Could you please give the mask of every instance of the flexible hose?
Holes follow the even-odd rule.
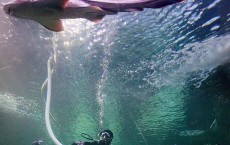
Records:
[[[47,87],[47,97],[46,101],[45,114],[45,119],[46,127],[48,131],[49,135],[55,144],[56,145],[62,145],[57,139],[54,134],[51,127],[49,115],[50,109],[51,92],[51,76],[52,78],[51,72],[52,74],[51,69],[51,63],[52,57],[51,57],[48,59],[47,66],[48,71],[47,84],[48,82]]]

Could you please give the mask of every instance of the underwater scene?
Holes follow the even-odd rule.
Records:
[[[113,133],[112,145],[230,145],[230,0],[188,0],[159,8],[136,9],[132,11],[106,15],[101,21],[96,23],[80,18],[63,20],[64,31],[60,32],[54,32],[34,21],[10,16],[3,9],[3,5],[11,0],[1,0],[0,9],[1,20],[0,25],[0,145],[55,145],[47,129],[45,116],[49,93],[51,93],[49,116],[52,131],[59,142],[64,145],[70,145],[74,142],[79,141],[92,142],[86,138],[98,140],[100,131],[110,129]],[[85,138],[82,133],[89,136]],[[10,15],[11,9],[7,9]],[[42,141],[33,144],[34,141]]]

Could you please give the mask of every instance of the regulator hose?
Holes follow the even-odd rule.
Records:
[[[47,96],[45,110],[45,121],[47,130],[49,135],[55,144],[56,145],[62,145],[55,136],[53,132],[51,127],[49,115],[50,113],[50,108],[51,92],[51,79],[52,75],[51,66],[51,62],[53,58],[51,57],[50,57],[47,62],[47,68],[48,72],[47,70],[48,75],[47,80]]]

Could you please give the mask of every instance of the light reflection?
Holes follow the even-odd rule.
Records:
[[[217,16],[204,23],[201,27],[203,27],[207,26],[211,24],[220,18],[220,16]]]
[[[212,31],[219,29],[221,27],[218,25],[214,26],[211,28],[211,32]]]
[[[217,0],[215,1],[208,6],[207,9],[210,9],[217,5],[220,1],[221,3],[221,0]]]
[[[64,46],[68,48],[70,47],[70,42],[68,41],[64,41]]]

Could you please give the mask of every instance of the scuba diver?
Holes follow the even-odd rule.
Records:
[[[100,138],[100,140],[96,141],[91,137],[87,134],[83,133],[81,134],[82,136],[83,137],[90,140],[93,140],[93,142],[84,142],[80,141],[81,142],[75,142],[71,145],[110,145],[112,141],[113,137],[113,135],[112,131],[108,130],[105,130],[103,131],[98,134]]]
[[[95,140],[90,136],[88,134],[82,133],[81,136],[89,140],[91,140],[94,142],[81,142],[83,141],[78,142],[78,141],[73,143],[72,145],[110,145],[112,141],[113,137],[113,135],[112,131],[108,130],[105,130],[101,132],[97,135],[100,137],[100,140],[97,141]],[[38,140],[36,141],[35,141],[31,144],[34,145],[40,145],[44,142],[42,140]]]

